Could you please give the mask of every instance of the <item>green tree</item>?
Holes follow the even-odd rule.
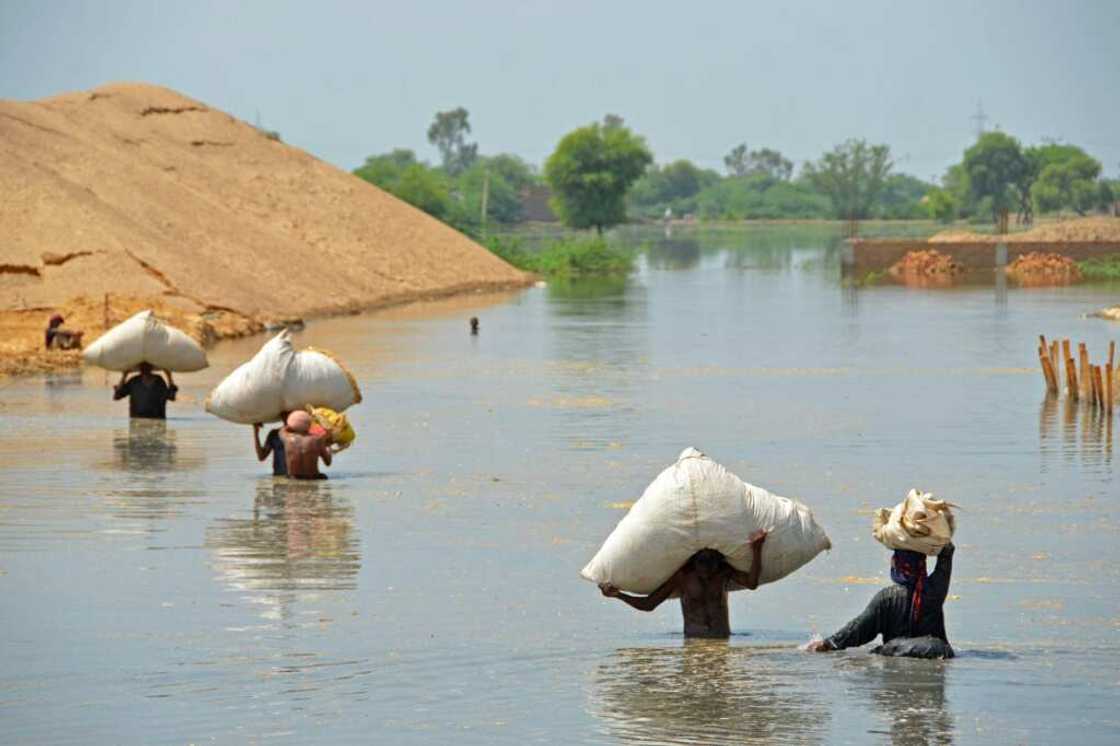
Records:
[[[386,154],[368,157],[362,166],[354,170],[354,174],[435,217],[444,220],[449,215],[451,206],[449,188],[443,175],[419,161],[411,150],[398,149]]]
[[[501,168],[494,166],[490,159],[481,158],[475,164],[461,174],[455,183],[455,208],[452,221],[456,226],[471,232],[481,223],[483,196],[486,192],[486,209],[487,219],[503,223],[514,223],[520,220],[522,210],[519,191],[503,174]]]
[[[885,219],[919,219],[927,216],[928,210],[924,199],[935,186],[910,175],[901,173],[888,175],[882,191],[878,198],[874,213],[877,217]]]
[[[679,213],[693,212],[696,206],[695,197],[705,188],[719,182],[720,176],[716,172],[700,168],[689,161],[683,159],[660,167],[652,165],[633,186],[629,194],[629,204],[640,212],[652,217],[660,214],[667,206]]]
[[[956,219],[958,207],[954,196],[950,190],[940,187],[936,187],[927,192],[925,206],[931,218],[943,223],[950,223]]]
[[[406,149],[396,149],[387,154],[369,156],[361,167],[354,170],[354,174],[380,187],[388,190],[399,180],[401,172],[409,166],[418,163],[414,151]]]
[[[746,176],[748,171],[748,162],[749,152],[746,143],[740,143],[733,148],[724,158],[724,163],[729,176],[738,177]]]
[[[1115,212],[1117,199],[1120,199],[1120,180],[1115,181],[1111,181],[1107,179],[1101,179],[1098,188],[1097,206],[1099,210],[1108,213]]]
[[[974,215],[977,211],[976,203],[972,195],[972,191],[967,172],[961,162],[948,168],[942,179],[942,187],[950,195],[955,206],[957,217],[968,218]]]
[[[724,164],[729,176],[736,177],[741,177],[759,174],[765,175],[775,180],[787,181],[792,177],[793,163],[787,159],[778,151],[768,148],[750,151],[745,143],[741,143],[733,148],[724,158]]]
[[[763,173],[744,177],[723,179],[703,190],[697,197],[698,212],[705,218],[739,220],[745,219],[796,218],[826,218],[832,213],[829,199],[816,191],[808,181],[800,179],[796,181],[776,181]]]
[[[751,151],[747,159],[747,174],[764,174],[777,181],[787,181],[791,178],[793,170],[793,163],[784,157],[778,151],[767,148]]]
[[[500,154],[493,156],[487,156],[479,159],[490,173],[499,175],[514,189],[518,191],[528,186],[538,183],[539,177],[532,167],[518,156],[510,154]]]
[[[427,132],[428,141],[439,149],[443,168],[448,174],[454,177],[471,166],[477,157],[478,152],[477,143],[466,143],[466,137],[471,131],[469,120],[469,113],[463,106],[455,109],[437,113]]]
[[[1002,132],[988,132],[981,135],[975,144],[965,151],[963,165],[968,177],[973,198],[977,200],[989,200],[993,222],[999,226],[1000,232],[1006,232],[1007,216],[1011,208],[1021,205],[1022,185],[1030,179],[1031,165],[1023,153],[1018,140]]]
[[[1083,215],[1097,207],[1100,202],[1100,187],[1097,180],[1101,172],[1101,164],[1076,146],[1049,145],[1027,150],[1032,162],[1039,168],[1037,178],[1030,188],[1031,198],[1040,211],[1058,210],[1069,208]]]
[[[863,140],[848,140],[822,156],[818,162],[805,164],[804,177],[819,191],[829,197],[836,216],[853,222],[870,216],[872,208],[883,189],[893,165],[888,145],[872,145]]]
[[[573,131],[563,137],[545,164],[545,177],[553,192],[552,206],[563,222],[573,228],[595,227],[600,234],[604,228],[626,220],[625,197],[632,184],[639,179],[653,158],[643,139],[621,124],[608,127],[594,123]]]
[[[399,181],[391,191],[394,195],[440,220],[444,220],[450,212],[450,201],[448,188],[444,179],[436,172],[422,164],[416,163],[402,170]]]

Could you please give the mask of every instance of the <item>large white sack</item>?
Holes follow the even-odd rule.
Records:
[[[873,537],[890,549],[904,549],[923,553],[927,555],[936,555],[951,539],[955,530],[955,518],[951,510],[951,504],[915,489],[911,489],[906,498],[892,509],[881,508],[873,515]]]
[[[290,411],[310,405],[341,411],[361,401],[361,393],[352,375],[328,353],[310,348],[297,352],[293,349],[289,331],[285,329],[263,346],[253,358],[236,369],[212,390],[205,402],[205,410],[228,421],[245,424],[278,420],[282,411]]]
[[[800,568],[825,549],[831,548],[831,542],[805,505],[746,483],[691,446],[650,484],[580,574],[596,584],[607,582],[628,592],[649,594],[667,580],[697,551],[707,548],[719,550],[736,569],[749,572],[753,556],[746,540],[755,529],[771,530],[763,546],[760,584],[776,581]]]
[[[83,352],[85,362],[113,371],[123,371],[135,368],[142,362],[147,362],[156,368],[176,372],[193,372],[208,367],[206,355],[201,346],[185,333],[160,321],[151,310],[144,310],[109,330],[88,346]]]

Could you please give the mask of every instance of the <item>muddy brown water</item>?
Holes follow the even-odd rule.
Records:
[[[221,344],[212,351],[210,370],[180,377],[181,395],[166,423],[130,423],[101,371],[10,380],[0,390],[0,741],[7,743],[381,742],[422,743],[1064,742],[1114,743],[1120,735],[1120,528],[1111,423],[1045,396],[1034,352],[1038,333],[1087,341],[1098,356],[1120,327],[1081,315],[1116,299],[1116,287],[911,289],[842,287],[834,236],[772,229],[625,236],[650,246],[629,281],[565,284],[310,324],[298,340],[335,351],[351,365],[367,397],[351,414],[360,437],[320,484],[274,480],[252,454],[250,429],[218,421],[200,410],[206,391],[265,341],[259,338]],[[733,596],[731,642],[684,642],[673,603],[647,616],[602,598],[577,572],[648,482],[687,445],[698,446],[750,481],[811,504],[835,547],[783,582]],[[962,657],[948,662],[882,660],[859,651],[817,657],[797,650],[814,633],[828,634],[860,610],[886,578],[886,552],[869,538],[870,509],[895,502],[916,485],[962,505],[947,629]],[[468,335],[468,318],[481,318],[480,336]]]

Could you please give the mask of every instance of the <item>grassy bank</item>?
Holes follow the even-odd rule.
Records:
[[[632,270],[635,258],[635,251],[609,244],[601,237],[561,238],[544,242],[532,249],[527,248],[526,243],[514,236],[492,236],[485,244],[492,252],[517,268],[551,278],[563,278],[624,275]]]
[[[1100,280],[1120,280],[1120,255],[1093,258],[1077,263],[1083,279]]]

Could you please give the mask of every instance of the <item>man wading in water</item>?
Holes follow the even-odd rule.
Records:
[[[325,465],[329,466],[332,461],[332,455],[329,449],[330,439],[328,435],[310,435],[312,417],[306,412],[298,409],[287,416],[286,425],[281,431],[280,438],[282,439],[288,477],[298,479],[326,479],[327,477],[319,471],[318,464],[320,457]]]
[[[759,529],[751,534],[748,541],[752,551],[751,571],[743,572],[731,566],[722,553],[712,549],[704,549],[696,553],[668,580],[648,596],[636,596],[623,593],[618,588],[606,583],[599,586],[604,596],[616,598],[640,611],[652,611],[676,592],[680,597],[685,636],[697,638],[726,638],[730,636],[728,593],[729,587],[736,586],[752,590],[756,589],[762,568],[761,551],[767,532]]]
[[[114,388],[113,400],[129,397],[130,418],[166,419],[166,402],[175,400],[177,389],[170,371],[165,371],[166,381],[161,377],[153,373],[153,366],[147,363],[140,363],[138,375],[126,380],[129,371],[124,371],[119,382]]]
[[[824,652],[865,645],[881,634],[884,644],[871,651],[885,655],[936,658],[952,658],[954,653],[947,640],[942,606],[947,596],[951,577],[954,546],[950,541],[938,555],[936,570],[927,576],[925,554],[904,550],[895,550],[892,557],[890,575],[895,584],[879,591],[862,613],[829,638],[808,644],[808,649],[815,652]]]

